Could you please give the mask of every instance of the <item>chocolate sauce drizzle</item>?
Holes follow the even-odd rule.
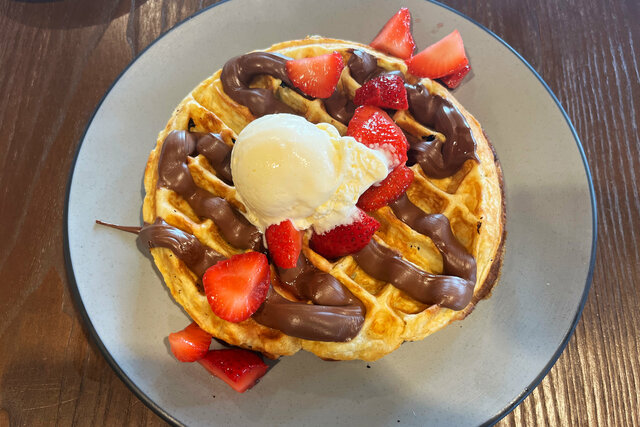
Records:
[[[355,106],[350,98],[337,88],[336,88],[332,95],[328,98],[324,100],[324,105],[329,115],[338,121],[346,125],[347,125],[353,116],[355,111]]]
[[[376,76],[387,71],[377,65],[377,59],[372,55],[366,52],[359,50],[354,50],[347,63],[351,77],[357,82],[362,85],[368,80]]]
[[[454,310],[461,310],[468,304],[473,294],[473,287],[467,286],[468,281],[460,277],[431,274],[420,269],[401,258],[396,252],[379,244],[373,238],[367,246],[353,256],[360,267],[369,275],[379,280],[390,283],[395,287],[403,291],[415,299],[426,304],[438,304]]]
[[[454,310],[461,310],[471,301],[476,281],[476,261],[466,250],[453,234],[448,218],[441,214],[427,214],[411,202],[406,193],[397,200],[389,204],[396,217],[416,231],[430,238],[443,257],[443,275],[434,275],[420,270],[400,257],[391,250],[379,245],[373,239],[370,245],[354,256],[361,268],[374,277],[390,282],[397,288],[402,290],[415,299],[426,304],[438,304]],[[404,274],[395,274],[394,269],[405,269]]]
[[[196,151],[205,157],[216,172],[216,176],[229,185],[233,185],[233,180],[231,172],[230,163],[232,148],[226,144],[218,134],[210,133],[201,133],[189,132],[196,140]]]
[[[278,269],[282,285],[301,299],[311,301],[313,305],[302,302],[290,301],[281,296],[271,288],[265,301],[252,317],[257,322],[265,326],[279,330],[287,335],[315,341],[346,342],[354,338],[359,332],[364,322],[365,309],[362,303],[334,277],[316,268],[301,253],[296,267],[292,269]],[[146,224],[142,227],[120,226],[100,221],[96,223],[120,230],[138,234],[138,240],[149,248],[161,247],[169,249],[193,271],[200,279],[209,267],[226,258],[213,249],[204,245],[194,236],[168,224],[162,218],[157,218],[153,224]]]
[[[467,252],[464,247],[453,234],[448,218],[441,214],[427,214],[411,202],[405,192],[398,200],[388,203],[396,217],[416,231],[430,238],[443,257],[443,266],[444,274],[458,276],[467,280],[470,284],[472,289],[476,281],[476,262],[473,256]]]
[[[312,301],[313,305],[290,301],[273,291],[268,295],[267,300],[253,316],[255,320],[262,324],[300,338],[318,341],[337,341],[342,342],[351,340],[360,330],[364,322],[365,309],[360,300],[354,297],[352,293],[333,276],[314,267],[301,252],[296,267],[289,269],[277,269],[282,286],[300,299]]]
[[[198,138],[198,134],[191,133],[187,131],[172,131],[166,138],[163,144],[158,167],[158,187],[165,187],[174,191],[184,198],[190,205],[198,216],[211,219],[216,225],[222,236],[232,245],[242,249],[260,250],[262,246],[262,235],[258,229],[250,223],[243,215],[238,212],[223,198],[217,197],[196,185],[187,165],[187,157],[196,152],[198,139],[204,142],[200,145],[206,145],[206,141],[212,141],[216,138]],[[203,150],[210,154],[215,150]]]
[[[96,221],[96,223],[124,231],[134,233],[138,235],[137,239],[144,244],[150,249],[160,247],[169,249],[193,271],[197,276],[201,278],[209,267],[226,258],[213,249],[204,245],[194,236],[168,224],[161,218],[157,218],[153,224],[144,223],[146,224],[142,227],[119,226],[101,221]]]
[[[267,114],[282,113],[288,113],[295,114],[294,110],[286,104],[278,99],[271,90],[263,88],[250,88],[251,81],[258,75],[269,75],[279,79],[287,86],[293,87],[286,70],[286,62],[291,59],[283,55],[265,52],[253,52],[232,58],[223,67],[220,79],[225,93],[233,100],[247,107],[255,117],[260,117]]]
[[[443,134],[447,140],[443,142],[438,140],[430,141],[421,140],[411,146],[410,154],[428,176],[435,178],[444,178],[452,175],[457,172],[468,159],[478,160],[475,153],[476,144],[467,121],[457,108],[449,101],[442,97],[430,94],[424,85],[416,85],[404,84],[407,90],[409,109],[415,119],[426,127],[430,127]]]
[[[379,244],[373,238],[366,247],[352,256],[362,270],[376,279],[390,283],[416,300],[425,304],[436,304],[455,310],[461,310],[472,300],[476,279],[476,261],[466,250],[453,234],[447,217],[441,214],[427,214],[411,202],[405,193],[397,200],[388,204],[396,217],[413,229],[431,239],[443,257],[443,274],[435,275],[422,270],[404,259],[393,250]]]

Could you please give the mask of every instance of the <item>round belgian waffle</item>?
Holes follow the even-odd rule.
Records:
[[[442,86],[427,78],[420,82],[431,92],[449,100],[463,113],[475,137],[478,162],[467,160],[460,170],[446,179],[433,179],[426,176],[418,164],[411,167],[416,177],[407,192],[409,199],[426,213],[443,213],[450,221],[453,233],[477,262],[477,280],[472,301],[461,311],[419,303],[391,285],[374,279],[361,270],[350,255],[331,262],[311,250],[306,236],[303,250],[308,259],[318,268],[334,276],[362,301],[366,310],[365,322],[359,334],[349,342],[323,342],[298,339],[261,325],[250,318],[235,325],[213,315],[197,276],[167,248],[151,248],[154,260],[174,298],[203,329],[230,344],[262,352],[271,357],[292,354],[303,348],[323,358],[342,360],[352,359],[375,360],[396,349],[405,341],[420,340],[455,320],[463,319],[471,312],[478,301],[488,296],[498,277],[502,259],[505,233],[505,216],[501,170],[497,158],[480,125]],[[159,216],[171,225],[194,235],[204,244],[227,256],[243,252],[224,241],[212,220],[199,218],[186,201],[169,189],[156,187],[159,156],[165,138],[173,129],[219,133],[230,147],[239,132],[255,118],[250,111],[227,96],[222,87],[219,70],[195,88],[175,109],[165,129],[159,133],[156,146],[147,162],[144,180],[146,192],[143,209],[144,222],[151,223]],[[416,232],[395,217],[390,208],[384,207],[372,214],[382,224],[374,237],[379,244],[393,248],[407,260],[428,272],[439,274],[443,271],[442,257],[429,238]],[[381,68],[406,72],[406,66],[402,60],[384,55],[358,43],[314,37],[302,40],[279,43],[266,50],[295,58],[309,57],[339,51],[346,61],[354,48],[375,55]],[[251,86],[269,88],[283,101],[312,122],[329,122],[344,135],[346,126],[330,117],[320,100],[309,100],[270,76],[260,76]],[[245,209],[237,199],[235,189],[216,177],[214,170],[202,155],[189,159],[188,165],[197,186],[225,199],[240,210]],[[406,132],[418,136],[433,135],[438,138],[445,137],[416,122],[407,110],[395,113],[394,119]],[[359,85],[345,66],[338,86],[352,97]]]

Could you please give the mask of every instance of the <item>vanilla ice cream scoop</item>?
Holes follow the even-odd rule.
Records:
[[[313,227],[316,232],[322,233],[338,225],[351,222],[357,211],[355,205],[359,197],[367,188],[385,178],[388,173],[387,162],[383,154],[371,149],[349,137],[342,137],[334,126],[324,123],[314,125],[302,117],[289,114],[275,114],[264,116],[253,121],[240,132],[234,146],[231,157],[231,170],[238,197],[247,209],[245,217],[262,231],[269,226],[290,218],[298,229]]]

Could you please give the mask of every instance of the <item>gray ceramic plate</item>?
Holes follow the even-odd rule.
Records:
[[[182,23],[144,51],[117,80],[96,111],[78,152],[69,188],[66,223],[68,272],[82,313],[98,345],[113,368],[145,403],[170,422],[192,425],[210,424],[383,425],[471,425],[494,422],[515,406],[546,374],[568,341],[581,311],[589,286],[595,239],[595,209],[589,175],[578,138],[557,100],[530,66],[500,39],[472,21],[440,5],[419,0],[358,2],[304,0],[235,0],[212,7]],[[410,7],[414,20],[414,36],[420,49],[457,28],[462,33],[474,72],[454,94],[479,119],[494,144],[504,167],[508,213],[508,237],[502,278],[491,299],[483,302],[467,320],[457,323],[423,341],[407,344],[378,362],[324,362],[305,352],[283,359],[250,392],[240,395],[204,371],[198,364],[178,364],[168,350],[166,335],[187,325],[187,316],[171,299],[149,259],[136,246],[133,235],[93,225],[95,218],[130,226],[140,223],[142,174],[148,155],[172,110],[194,86],[223,65],[232,56],[310,34],[367,42],[400,6]]]

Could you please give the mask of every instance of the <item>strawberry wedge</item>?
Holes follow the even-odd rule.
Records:
[[[414,178],[414,172],[403,164],[394,169],[379,185],[372,186],[361,195],[357,203],[357,206],[367,212],[370,212],[378,209],[397,199],[404,194]]]
[[[329,259],[333,259],[356,252],[364,248],[368,244],[376,230],[379,228],[380,224],[377,220],[369,216],[359,209],[358,215],[353,223],[338,226],[322,234],[313,234],[310,240],[310,247],[319,254]]]
[[[468,73],[471,69],[470,65],[467,64],[450,74],[440,78],[440,81],[445,84],[448,88],[453,89],[457,87]]]
[[[171,350],[175,357],[182,362],[193,362],[198,360],[205,356],[209,350],[212,338],[210,334],[201,329],[194,321],[184,329],[178,332],[172,333],[168,336]]]
[[[237,323],[247,319],[256,311],[265,300],[270,284],[270,270],[267,258],[264,254],[257,252],[249,252],[235,255],[228,259],[217,263],[206,271],[203,277],[203,283],[206,296],[213,313],[222,319],[232,322]]]
[[[378,34],[370,44],[371,47],[382,52],[404,59],[410,58],[415,48],[415,45],[411,31],[411,16],[408,8],[401,8],[384,26]]]
[[[384,74],[380,76],[369,80],[362,86],[356,90],[354,100],[354,105],[371,105],[389,109],[402,110],[408,109],[407,91],[404,85],[404,81],[400,76],[387,74]]]
[[[333,53],[319,56],[292,60],[287,61],[286,66],[287,73],[294,86],[307,95],[316,98],[329,98],[335,90],[344,66],[344,62],[342,57],[337,51]]]
[[[257,382],[267,371],[268,367],[256,353],[242,349],[233,348],[231,349],[211,350],[201,359],[198,362],[213,375],[223,380],[235,390],[242,393],[254,386]]]
[[[387,113],[376,106],[365,105],[357,108],[348,126],[347,135],[353,137],[359,142],[372,149],[378,150],[384,154],[388,158],[389,164],[389,169],[393,169],[407,161],[408,143],[404,134]]]
[[[302,247],[302,234],[293,224],[289,219],[278,224],[270,225],[265,232],[265,236],[269,252],[273,261],[278,267],[288,269],[295,267]]]
[[[416,76],[434,79],[440,78],[451,74],[461,69],[468,64],[468,59],[466,55],[461,35],[456,29],[444,38],[428,47],[416,55],[406,61],[410,73]]]

